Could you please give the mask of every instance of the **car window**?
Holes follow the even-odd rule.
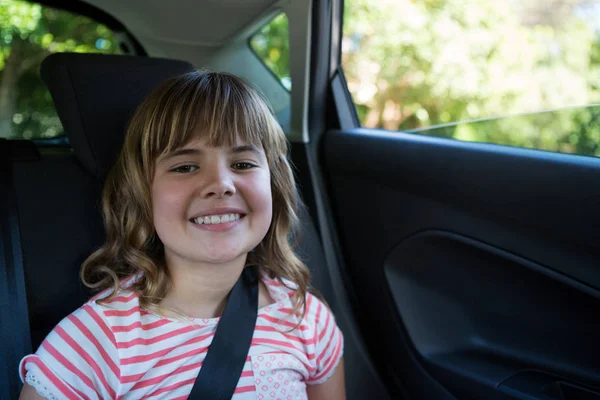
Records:
[[[290,78],[289,57],[289,29],[288,20],[286,14],[282,12],[276,16],[263,26],[251,38],[249,44],[252,49],[268,68],[272,72],[286,89],[290,92],[292,83]]]
[[[0,53],[0,137],[12,139],[29,139],[52,138],[63,135],[63,129],[54,107],[51,96],[41,79],[39,70],[42,60],[48,55],[55,52],[120,53],[113,32],[105,26],[83,16],[29,2],[9,0],[0,0],[0,42],[2,46]]]
[[[366,127],[408,131],[463,140],[493,143],[570,153],[600,156],[600,126],[598,121],[600,96],[600,2],[578,0],[558,2],[556,7],[550,7],[542,0],[508,1],[483,1],[439,0],[413,1],[345,0],[342,51],[342,65],[361,125]]]

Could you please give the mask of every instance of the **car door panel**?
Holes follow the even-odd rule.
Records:
[[[448,393],[447,398],[563,398],[557,383],[564,380],[566,387],[593,394],[600,386],[600,353],[596,338],[600,337],[600,245],[595,232],[600,220],[597,210],[600,198],[600,159],[485,144],[463,142],[414,134],[356,129],[326,132],[321,151],[323,167],[350,290],[354,291],[357,310],[361,316],[361,329],[378,368],[389,372],[388,385],[400,385],[409,398],[442,398],[437,386],[441,384]]]

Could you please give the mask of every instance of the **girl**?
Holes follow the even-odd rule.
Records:
[[[84,262],[81,279],[87,286],[103,291],[58,324],[35,353],[24,358],[20,365],[20,377],[25,383],[21,399],[187,398],[207,352],[232,287],[246,266],[260,266],[259,310],[249,354],[233,397],[237,399],[344,399],[343,337],[328,307],[309,291],[309,270],[293,252],[289,239],[297,225],[297,194],[291,169],[286,159],[287,141],[265,100],[249,85],[233,75],[198,71],[166,81],[141,104],[131,121],[119,159],[106,181],[103,197],[103,211],[107,233],[107,243]]]

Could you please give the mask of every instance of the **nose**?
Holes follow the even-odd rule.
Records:
[[[206,179],[202,189],[202,197],[205,198],[212,198],[210,197],[220,198],[232,196],[236,193],[235,185],[233,179],[233,175],[228,166],[222,165],[213,165],[205,169]]]

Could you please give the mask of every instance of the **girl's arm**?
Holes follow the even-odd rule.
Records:
[[[20,394],[19,400],[44,400],[44,398],[38,395],[37,391],[33,387],[26,383],[25,383]]]
[[[343,356],[333,375],[323,383],[314,385],[307,385],[307,394],[309,400],[345,400],[346,398],[345,392],[344,363]]]

